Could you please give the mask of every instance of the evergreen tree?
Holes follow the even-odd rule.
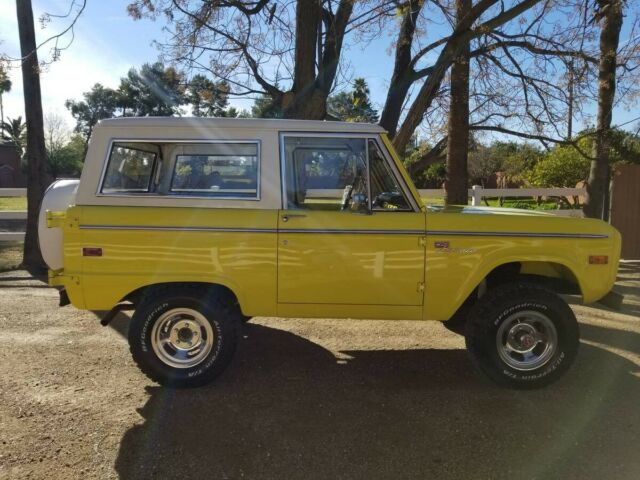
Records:
[[[378,120],[378,114],[377,110],[373,108],[370,98],[370,92],[367,84],[365,78],[358,78],[354,80],[353,89],[349,92],[342,92],[329,98],[327,111],[330,116],[343,121],[376,123]]]

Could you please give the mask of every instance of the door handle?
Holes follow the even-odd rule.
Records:
[[[290,218],[302,218],[307,216],[304,214],[287,214],[282,216],[282,220],[283,222],[287,222]]]

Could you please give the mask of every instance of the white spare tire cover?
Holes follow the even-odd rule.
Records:
[[[69,206],[75,204],[75,198],[79,183],[79,180],[74,179],[72,180],[58,180],[51,184],[45,193],[39,214],[38,229],[39,244],[43,258],[51,270],[56,270],[64,268],[63,259],[63,236],[61,228],[47,228],[46,219],[46,211],[66,211]]]

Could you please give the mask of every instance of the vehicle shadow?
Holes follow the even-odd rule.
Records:
[[[313,342],[292,333],[256,324],[247,324],[239,351],[227,372],[215,384],[198,389],[180,391],[148,386],[149,399],[139,410],[144,422],[129,429],[123,436],[115,466],[121,479],[160,478],[272,478],[276,479],[393,478],[640,478],[637,444],[640,439],[640,365],[593,344],[608,344],[621,349],[621,332],[589,326],[583,332],[585,340],[574,368],[558,383],[538,391],[515,391],[497,388],[475,374],[464,350],[344,351],[338,360],[332,353]]]
[[[638,288],[640,284],[640,261],[620,263],[618,271],[617,280],[614,290],[625,297],[619,312],[634,316],[640,316],[640,289]]]

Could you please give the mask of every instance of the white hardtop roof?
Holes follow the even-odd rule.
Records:
[[[284,131],[325,132],[348,133],[384,133],[385,131],[382,127],[376,124],[332,121],[304,120],[276,119],[254,119],[220,118],[182,117],[126,117],[101,120],[98,124],[97,128],[161,128],[165,127],[172,128],[202,128],[215,129],[219,128],[258,129],[266,129]]]

